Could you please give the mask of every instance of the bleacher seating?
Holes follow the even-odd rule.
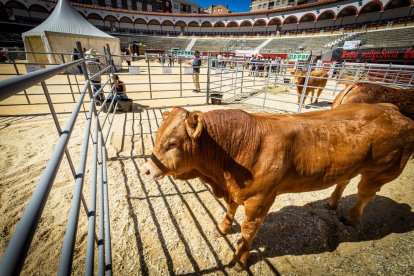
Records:
[[[371,31],[363,33],[358,34],[351,39],[353,40],[361,40],[361,44],[360,48],[372,48],[393,47],[397,47],[412,46],[414,43],[414,27],[408,27],[410,28],[390,29],[378,31]]]
[[[191,38],[164,37],[154,36],[147,36],[143,35],[141,36],[120,37],[121,41],[121,44],[127,44],[131,41],[136,41],[140,42],[144,45],[146,49],[169,50],[173,48],[177,48],[183,51],[191,41]]]
[[[264,47],[260,51],[264,53],[269,52],[269,51],[273,53],[286,53],[300,51],[309,52],[311,51],[315,53],[319,53],[324,50],[327,50],[323,47],[330,42],[335,40],[341,36],[339,35],[330,35],[328,36],[320,36],[298,37],[293,37],[289,38],[287,37],[283,37],[275,38]]]
[[[266,39],[254,39],[240,38],[242,39],[236,38],[199,38],[191,49],[194,50],[204,51],[208,50],[213,52],[224,51],[234,52],[236,50],[253,50],[262,43]]]

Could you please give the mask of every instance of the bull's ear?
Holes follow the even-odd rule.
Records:
[[[185,124],[186,130],[190,137],[194,139],[196,139],[201,135],[203,127],[202,112],[198,111],[194,111],[189,114],[189,115],[185,121]]]
[[[162,113],[163,121],[164,119],[165,121],[166,117],[167,119],[170,113],[169,111],[165,111]]]

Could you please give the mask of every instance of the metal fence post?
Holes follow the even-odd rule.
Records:
[[[69,76],[66,71],[66,74],[69,86],[72,96],[73,102],[76,102],[73,90]],[[66,60],[64,58],[64,54],[61,54],[62,61]]]
[[[150,95],[150,99],[154,98],[152,96],[152,92],[151,77],[150,64],[150,60],[148,57],[147,61],[147,65],[148,75],[149,83]]]
[[[18,68],[15,62],[15,58],[14,57],[12,58],[13,64],[13,65],[15,69],[17,75],[20,75]],[[27,101],[29,105],[30,104],[31,104],[30,100],[27,94],[26,90],[23,90]]]
[[[267,95],[269,82],[271,70],[271,66],[269,62],[269,65],[266,79],[265,80],[265,85],[264,94],[265,92],[263,103],[263,107],[265,107],[265,106]]]
[[[244,65],[242,62],[242,68],[241,75],[242,73],[241,78],[240,91],[241,95],[243,93],[243,89],[244,75]]]
[[[207,105],[209,101],[210,91],[210,70],[211,66],[210,61],[210,52],[208,53],[207,72],[207,88],[206,99],[206,103]]]
[[[222,92],[223,82],[223,68],[219,66],[218,68],[220,69],[220,93]]]
[[[302,88],[302,93],[300,99],[299,107],[297,112],[300,113],[303,105],[304,104],[306,89],[307,91],[307,86],[310,76],[312,66],[309,63],[307,73],[304,84]]]
[[[183,95],[183,91],[182,84],[183,84],[182,79],[182,62],[179,61],[179,60],[178,58],[179,63],[179,70],[180,74],[179,72],[180,78],[180,97],[184,96]]]

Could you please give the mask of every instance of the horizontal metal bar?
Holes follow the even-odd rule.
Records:
[[[0,102],[15,94],[16,93],[29,88],[36,84],[46,80],[54,76],[63,70],[70,67],[75,66],[83,62],[83,60],[78,60],[70,62],[60,65],[52,66],[49,68],[29,73],[12,78],[0,81]]]

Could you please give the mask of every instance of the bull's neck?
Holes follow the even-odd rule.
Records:
[[[200,151],[204,160],[210,169],[217,171],[217,169],[226,171],[239,166],[246,167],[248,170],[250,166],[247,156],[251,156],[251,152],[256,152],[260,146],[260,141],[257,137],[252,116],[244,111],[236,110],[218,110],[208,112],[203,115],[206,130],[201,137],[201,146]]]

